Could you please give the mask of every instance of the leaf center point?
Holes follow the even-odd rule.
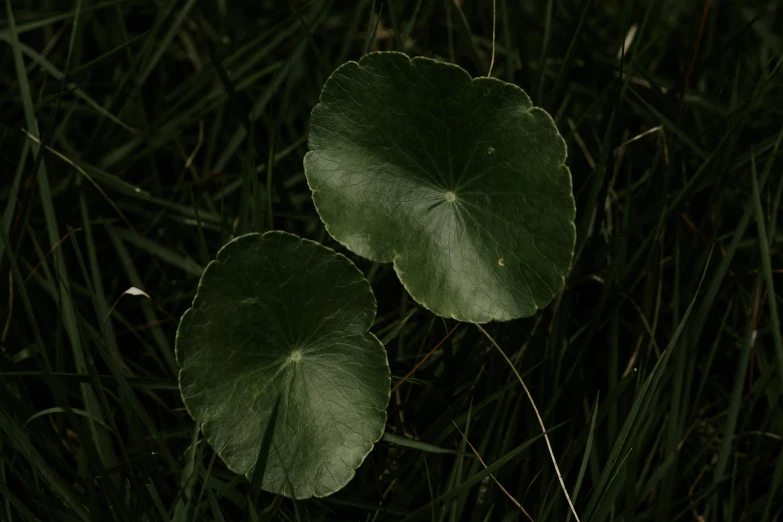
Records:
[[[452,202],[456,201],[457,197],[455,193],[451,191],[447,191],[445,194],[445,197],[446,201],[451,202]]]

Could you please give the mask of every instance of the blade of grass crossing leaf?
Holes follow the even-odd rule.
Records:
[[[774,282],[772,274],[770,249],[768,237],[766,230],[766,222],[762,206],[759,185],[756,170],[755,154],[751,157],[752,177],[752,189],[754,204],[755,217],[758,230],[758,240],[761,257],[762,273],[765,284],[770,315],[769,319],[776,359],[783,389],[783,336],[781,335],[780,320],[777,307],[777,301]],[[772,217],[777,220],[777,215]]]
[[[281,397],[279,394],[275,401],[273,408],[266,425],[256,461],[250,480],[250,496],[253,504],[256,504],[260,493],[266,467],[271,453],[274,430],[279,412]]]

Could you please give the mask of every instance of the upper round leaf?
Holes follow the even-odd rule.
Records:
[[[570,172],[565,165],[566,145],[549,114],[533,106],[528,96],[517,86],[492,78],[472,78],[460,67],[421,57],[411,59],[399,52],[378,52],[340,66],[325,83],[319,103],[312,111],[308,153],[303,164],[318,212],[331,236],[358,254],[378,262],[391,262],[412,297],[438,315],[475,323],[524,317],[547,305],[562,288],[571,263],[575,241],[574,208]]]
[[[201,428],[203,434],[231,470],[251,477],[264,444],[268,449],[261,486],[268,491],[296,498],[327,496],[346,485],[384,431],[389,396],[390,373],[384,347],[369,330],[375,318],[376,303],[369,284],[350,260],[315,242],[282,232],[243,235],[225,245],[203,273],[192,307],[181,318],[176,341],[180,389],[186,407]]]

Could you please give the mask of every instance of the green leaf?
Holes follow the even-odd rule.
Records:
[[[543,110],[533,106],[529,97],[517,86],[489,77],[472,78],[461,67],[421,57],[410,59],[400,52],[377,52],[340,66],[327,81],[311,116],[310,149],[303,163],[316,208],[331,236],[354,252],[377,262],[393,262],[401,281],[415,300],[438,315],[475,323],[526,317],[548,304],[561,290],[572,260],[575,241],[575,207],[569,169],[565,166],[566,146],[551,117]]]
[[[376,304],[370,285],[350,260],[315,242],[282,232],[243,235],[226,244],[205,270],[191,308],[183,316],[177,333],[176,354],[180,366],[179,381],[184,403],[211,445],[232,471],[252,477],[268,427],[271,431],[271,445],[261,481],[261,489],[295,498],[324,497],[345,486],[383,433],[390,394],[390,372],[384,347],[369,330],[375,318]],[[275,422],[272,412],[279,397],[279,411]]]

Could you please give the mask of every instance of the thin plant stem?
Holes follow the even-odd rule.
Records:
[[[460,325],[462,323],[459,323],[453,327],[440,342],[436,344],[428,354],[411,370],[396,385],[392,388],[391,393],[394,393],[406,380],[410,378],[421,365],[443,344],[453,333]]]
[[[490,476],[496,484],[506,495],[522,512],[531,522],[535,521],[528,512],[524,508],[506,489],[496,478],[493,473]],[[468,445],[476,457],[485,469],[488,467],[478,452],[456,423],[452,419],[452,422],[457,430]]]
[[[550,441],[542,418],[534,401],[532,396],[520,375],[511,361],[499,345],[485,329],[477,323],[476,326],[490,341],[503,357],[508,364],[519,381],[529,400],[535,413],[543,433],[549,452],[552,461],[560,484],[570,508],[577,522],[581,522],[580,521],[566,488],[560,471],[554,455]]]
[[[489,69],[487,76],[491,77],[494,64],[495,56],[496,34],[496,0],[493,0],[493,17],[492,36],[492,40],[491,59]]]

